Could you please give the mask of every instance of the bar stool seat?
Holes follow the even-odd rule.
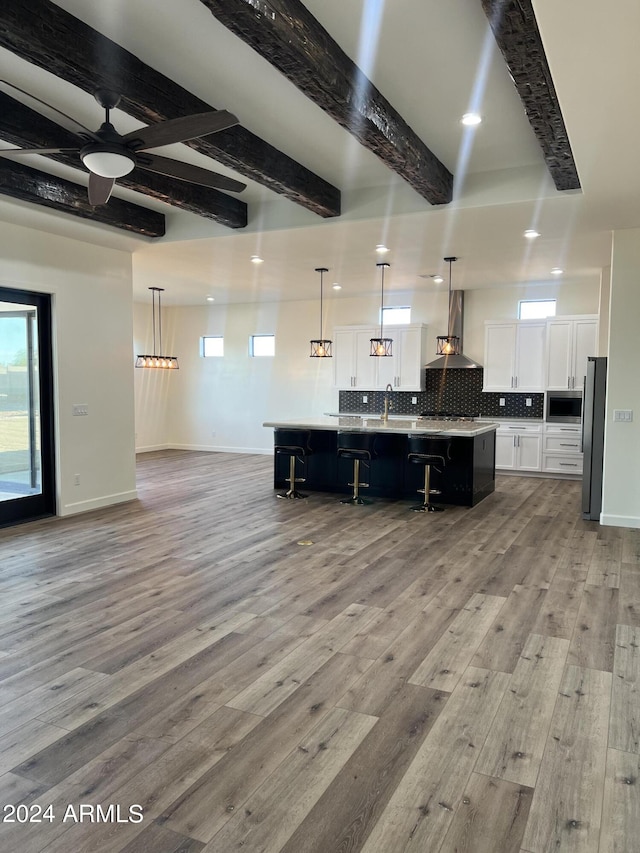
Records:
[[[301,465],[306,466],[307,457],[314,452],[310,444],[310,430],[275,428],[274,433],[274,451],[276,455],[290,456],[289,477],[284,480],[289,483],[289,489],[283,493],[279,493],[277,497],[283,499],[305,499],[309,495],[303,494],[296,489],[296,484],[305,482],[305,477],[296,477],[296,460],[300,460]]]
[[[360,488],[368,488],[369,484],[360,481],[360,469],[361,463],[368,466],[373,458],[377,455],[375,451],[375,433],[338,431],[337,438],[337,454],[339,458],[349,459],[353,460],[353,482],[348,484],[354,488],[351,498],[340,500],[342,504],[360,505],[371,504],[371,500],[362,498],[359,493]]]
[[[433,468],[442,475],[450,458],[450,440],[448,437],[408,435],[408,450],[407,459],[411,463],[424,465],[424,487],[416,491],[424,494],[424,500],[422,504],[410,508],[416,512],[440,512],[445,509],[430,502],[430,496],[443,494],[440,489],[431,488],[431,469]]]

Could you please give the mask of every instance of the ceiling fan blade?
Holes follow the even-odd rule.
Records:
[[[239,123],[238,117],[224,110],[196,114],[167,121],[141,128],[128,134],[123,137],[125,143],[132,143],[131,147],[137,151],[187,141],[198,137],[202,137],[231,127]]]
[[[94,206],[106,204],[110,197],[115,182],[115,178],[106,178],[90,172],[88,191],[89,203]]]
[[[100,139],[95,132],[88,128],[72,117],[45,101],[9,82],[4,80],[0,80],[0,87],[5,86],[10,88],[20,93],[29,99],[39,104],[61,116],[70,124],[75,125],[72,132],[81,134],[89,139],[100,141]]]
[[[138,167],[199,185],[235,192],[240,192],[246,188],[246,184],[212,171],[190,164],[153,154],[146,154],[137,155]]]
[[[74,152],[79,150],[79,148],[40,148],[36,149],[0,149],[0,154],[1,154],[10,158],[17,156],[33,154],[47,154],[69,152]]]

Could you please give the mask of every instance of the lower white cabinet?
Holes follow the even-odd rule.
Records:
[[[528,423],[521,421],[502,422],[496,432],[496,461],[495,466],[497,470],[547,473],[557,475],[581,475],[583,466],[581,426],[540,423]]]
[[[501,423],[496,433],[496,469],[527,471],[540,471],[542,463],[542,423],[529,424],[514,422],[512,423]]]
[[[544,424],[543,462],[542,471],[550,473],[576,475],[581,475],[583,468],[582,442],[580,425],[574,425]]]

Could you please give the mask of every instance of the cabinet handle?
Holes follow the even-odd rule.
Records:
[[[574,448],[578,446],[577,443],[560,443],[560,446],[565,447],[570,447]]]
[[[559,465],[565,467],[577,467],[577,463],[564,463],[560,462]]]
[[[515,376],[514,388],[517,388],[518,386],[518,378],[519,377]]]
[[[511,380],[510,387],[513,388],[514,386],[514,379],[512,375]]]

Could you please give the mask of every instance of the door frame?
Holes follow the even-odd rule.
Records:
[[[56,514],[55,451],[54,382],[52,337],[52,298],[50,294],[22,290],[0,286],[0,302],[12,303],[18,306],[36,306],[38,350],[38,381],[40,416],[41,468],[41,492],[36,495],[21,496],[14,499],[0,502],[0,527],[11,525]]]

